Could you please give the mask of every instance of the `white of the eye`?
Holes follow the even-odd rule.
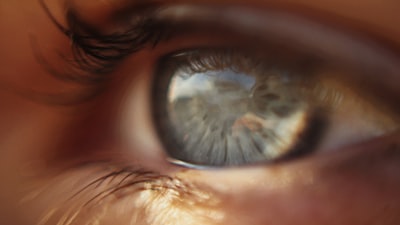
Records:
[[[392,117],[385,114],[385,112],[379,110],[376,105],[370,104],[364,100],[357,98],[353,99],[349,96],[348,98],[343,98],[343,101],[335,108],[331,114],[329,128],[323,136],[319,149],[324,150],[334,150],[340,147],[346,146],[362,142],[372,138],[380,136],[398,129],[398,126]]]
[[[322,150],[332,150],[348,145],[356,144],[374,137],[377,137],[384,134],[389,131],[379,127],[370,121],[365,121],[364,118],[360,118],[360,115],[355,115],[352,113],[345,115],[337,115],[332,118],[332,124],[329,128],[323,139],[319,148]]]
[[[139,76],[139,74],[126,94],[126,95],[121,103],[121,107],[119,119],[119,128],[122,138],[122,140],[126,145],[125,153],[132,159],[132,163],[145,162],[147,168],[157,170],[163,167],[166,163],[164,159],[166,157],[161,144],[158,140],[153,122],[151,111],[151,103],[149,90],[151,86],[151,77],[144,73],[143,76]]]

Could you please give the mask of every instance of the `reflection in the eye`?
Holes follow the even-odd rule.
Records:
[[[218,71],[209,71],[189,74],[184,71],[177,71],[170,84],[168,114],[174,127],[176,127],[176,139],[182,143],[182,154],[172,155],[183,160],[199,164],[226,165],[237,165],[264,160],[271,160],[282,157],[292,150],[299,136],[307,127],[307,118],[310,113],[309,108],[297,100],[286,76],[277,76],[273,82],[264,81],[258,77],[228,69]]]

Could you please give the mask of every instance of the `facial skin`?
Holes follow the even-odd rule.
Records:
[[[0,125],[0,221],[5,224],[15,225],[40,224],[186,224],[277,224],[330,224],[353,225],[376,224],[392,225],[400,223],[400,133],[395,131],[332,151],[324,151],[295,160],[281,163],[224,169],[195,170],[174,165],[165,160],[166,154],[156,134],[151,114],[150,90],[155,64],[160,57],[171,52],[200,44],[216,46],[226,42],[226,38],[202,34],[177,36],[161,42],[153,48],[147,46],[125,57],[108,76],[101,93],[88,100],[72,103],[68,100],[84,96],[96,89],[89,85],[57,79],[46,65],[68,72],[65,58],[71,57],[71,40],[57,28],[38,0],[0,1]],[[399,2],[389,0],[347,1],[287,0],[283,1],[247,0],[218,0],[218,5],[267,11],[272,9],[299,15],[356,35],[371,38],[374,42],[398,56],[400,47]],[[58,22],[67,28],[66,5],[72,8],[85,22],[106,32],[117,28],[111,16],[125,8],[135,9],[136,1],[111,0],[103,1],[59,1],[49,0],[44,3]],[[174,6],[183,2],[187,4],[207,3],[207,7],[216,7],[215,1],[202,0],[186,1],[155,1],[155,5],[166,2]],[[400,73],[389,82],[398,86],[400,82]],[[129,127],[128,132],[131,138],[126,139],[126,131],[120,127]],[[40,62],[40,56],[44,57],[46,63]]]

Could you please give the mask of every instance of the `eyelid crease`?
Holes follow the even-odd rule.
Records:
[[[252,42],[256,47],[267,40],[284,47],[305,50],[310,54],[340,62],[340,63],[362,71],[362,76],[359,80],[370,80],[374,83],[382,83],[396,95],[394,96],[400,96],[399,90],[397,84],[394,80],[400,80],[398,76],[400,69],[399,58],[396,53],[382,47],[365,37],[356,37],[321,24],[298,16],[283,12],[273,11],[268,11],[230,7],[226,7],[222,10],[217,7],[207,7],[183,5],[177,6],[166,7],[158,12],[159,20],[170,20],[178,24],[182,22],[189,23],[189,21],[193,23],[209,24],[214,26],[227,28],[241,35],[253,38]],[[377,78],[377,74],[385,77]]]

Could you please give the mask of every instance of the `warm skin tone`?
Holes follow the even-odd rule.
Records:
[[[74,92],[84,91],[87,87],[54,79],[37,61],[33,53],[31,42],[34,36],[42,54],[46,56],[54,67],[60,67],[64,65],[57,52],[70,54],[70,42],[51,22],[38,1],[22,0],[18,1],[1,1],[0,6],[0,63],[0,152],[0,221],[5,224],[21,225],[30,224],[89,224],[97,221],[101,224],[291,224],[347,224],[351,225],[380,224],[388,225],[400,223],[400,149],[399,132],[331,152],[326,152],[286,163],[267,166],[262,165],[225,170],[193,170],[171,165],[165,159],[165,153],[154,133],[150,116],[148,89],[150,85],[152,68],[158,57],[169,52],[198,43],[220,44],[221,40],[202,36],[178,37],[162,43],[154,49],[146,48],[126,58],[110,75],[111,79],[104,93],[91,101],[67,106],[56,106],[32,100],[32,90],[43,93]],[[370,0],[361,2],[344,0],[338,1],[294,0],[276,1],[250,0],[223,0],[220,4],[232,5],[239,4],[264,10],[271,8],[284,10],[320,20],[327,24],[372,37],[381,45],[397,54],[400,46],[399,3],[395,1]],[[96,179],[126,167],[139,168],[173,178],[150,177],[156,182],[135,186],[146,190],[133,190],[131,186],[100,202],[81,207],[96,195],[118,184],[135,180],[123,180],[128,173],[122,173],[95,188],[96,184],[73,199],[69,198]],[[76,10],[87,22],[103,28],[112,29],[110,18],[122,0],[109,1],[71,1]],[[133,126],[137,132],[130,146],[111,135],[113,128],[122,121]],[[132,113],[133,118],[123,119],[119,109],[128,89],[132,104],[141,106]],[[51,12],[60,23],[65,24],[63,1],[47,0],[47,4]],[[215,1],[193,0],[202,3],[215,3]],[[188,2],[170,0],[171,3]],[[392,83],[400,83],[400,78]]]

